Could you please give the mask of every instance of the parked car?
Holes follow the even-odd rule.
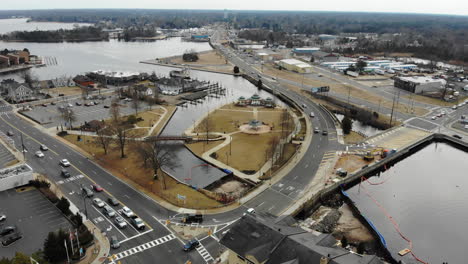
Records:
[[[47,107],[47,104],[43,103],[45,104],[42,104],[43,107]]]
[[[8,137],[9,136],[13,136],[14,134],[11,130],[7,132]]]
[[[110,106],[108,105],[104,105],[104,108],[110,108]]]
[[[193,239],[189,241],[183,246],[183,250],[187,252],[188,251],[190,251],[196,248],[200,243],[198,240],[194,239]]]
[[[111,204],[113,206],[118,206],[120,204],[118,200],[114,198],[108,198],[107,200],[109,204]]]
[[[3,227],[0,231],[0,236],[5,236],[13,233],[16,232],[16,227],[12,226],[7,226]]]
[[[91,189],[87,188],[88,187],[83,187],[82,190],[84,195],[86,195],[88,197],[92,197],[94,194]]]
[[[120,247],[120,243],[117,238],[116,236],[111,236],[110,243],[111,247],[114,249],[116,249]]]
[[[52,102],[49,104],[53,105],[56,105],[56,102]]]
[[[0,222],[1,222],[5,221],[7,217],[6,216],[5,214],[1,214],[0,217]]]
[[[47,146],[42,144],[41,146],[40,144],[40,150],[45,151],[49,150],[48,149],[48,147]]]
[[[104,207],[105,205],[105,203],[99,198],[94,198],[93,200],[93,204],[100,208]]]
[[[61,172],[61,176],[63,176],[64,178],[68,178],[72,175],[65,169],[62,169]]]
[[[307,105],[303,103],[302,106],[303,109],[307,108]]]
[[[83,104],[79,102],[74,103],[78,106],[81,106]]]
[[[136,229],[141,230],[145,229],[145,225],[142,220],[138,217],[134,215],[130,220],[131,223]]]
[[[98,192],[102,192],[103,190],[103,188],[96,184],[93,184],[92,187],[94,191]]]
[[[314,118],[315,116],[314,112],[311,112],[310,115],[310,117]]]
[[[125,206],[125,207],[122,208],[121,213],[127,217],[129,217],[129,218],[134,216],[134,212],[133,214],[132,210]]]
[[[115,212],[110,206],[106,205],[105,204],[103,211],[105,215],[109,217],[113,217],[115,216]]]
[[[328,135],[328,132],[325,130],[323,130],[322,133],[322,135]]]
[[[119,216],[117,216],[114,220],[115,224],[120,228],[121,228],[121,229],[126,227],[127,225],[127,224],[124,219],[123,217]]]
[[[39,158],[43,158],[45,155],[40,151],[36,151],[35,154],[35,156]]]
[[[454,134],[453,137],[458,139],[462,139],[462,137],[456,134]]]
[[[69,167],[71,165],[69,161],[66,159],[62,159],[61,161],[60,159],[60,164],[64,167]]]
[[[432,116],[431,118],[432,120],[436,120],[437,118],[437,116]]]
[[[255,214],[256,213],[254,208],[248,208],[244,214],[243,213],[244,216],[248,214]]]

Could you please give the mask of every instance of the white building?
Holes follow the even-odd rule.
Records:
[[[437,92],[445,88],[446,81],[442,79],[434,79],[430,77],[422,76],[410,76],[408,77],[396,77],[394,80],[394,86],[405,90],[410,92],[419,94],[431,92]]]
[[[28,184],[30,180],[33,180],[33,171],[31,167],[26,164],[23,164],[12,167],[3,169],[0,170],[0,191],[3,191],[21,186]]]
[[[278,64],[281,67],[287,70],[293,71],[299,73],[308,73],[312,72],[312,66],[309,64],[299,60],[295,59],[285,59],[278,61],[277,65]]]

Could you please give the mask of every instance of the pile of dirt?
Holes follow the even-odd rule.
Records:
[[[340,218],[342,213],[338,210],[336,209],[332,209],[325,215],[323,217],[319,222],[314,224],[312,227],[315,230],[322,233],[332,233]]]

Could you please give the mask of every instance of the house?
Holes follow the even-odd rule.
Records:
[[[290,216],[276,218],[271,215],[252,214],[247,214],[237,221],[221,239],[219,243],[228,249],[228,259],[227,264],[306,264],[314,263],[341,264],[383,264],[384,262],[374,255],[359,255],[345,249],[337,245],[337,241],[331,234],[323,234],[316,232],[310,232],[298,227],[294,227],[295,220]]]
[[[140,97],[151,96],[154,94],[152,89],[151,88],[144,85],[136,85],[135,87],[134,85],[134,90],[137,91]]]
[[[72,80],[74,79],[66,77],[62,77],[60,78],[52,79],[51,82],[52,82],[54,87],[72,87],[76,86],[76,83]]]
[[[14,83],[8,87],[8,91],[6,97],[8,101],[17,103],[20,102],[29,101],[34,99],[33,94],[34,96],[34,91],[30,88],[28,84],[24,83]]]
[[[89,77],[82,75],[77,75],[73,80],[78,86],[85,87],[93,87],[95,85],[94,81],[89,78]]]
[[[10,65],[10,61],[9,57],[2,55],[0,55],[0,68],[2,68],[9,67]]]
[[[6,54],[7,58],[8,57],[10,61],[10,65],[19,65],[20,63],[20,57],[17,55],[9,53],[10,54]]]

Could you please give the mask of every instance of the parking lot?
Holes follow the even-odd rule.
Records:
[[[60,107],[72,109],[76,117],[76,121],[73,122],[74,127],[82,124],[86,121],[97,120],[105,120],[110,118],[110,112],[108,107],[111,105],[112,100],[115,100],[118,96],[114,95],[112,96],[106,96],[101,99],[94,99],[86,100],[80,99],[66,100],[58,102],[54,105],[49,104],[34,106],[31,110],[23,112],[24,115],[38,122],[47,128],[59,127],[62,123],[65,127],[65,123],[60,115],[59,109]],[[136,113],[132,106],[132,102],[124,100],[119,100],[120,106],[120,112],[122,116],[130,115]],[[148,106],[144,102],[140,102],[139,108],[140,112]],[[87,106],[84,104],[89,104],[93,102],[93,105]],[[98,105],[94,105],[95,102]]]
[[[50,231],[56,231],[60,229],[67,230],[72,227],[71,223],[60,213],[60,211],[35,188],[29,188],[24,191],[18,192],[12,189],[6,191],[0,192],[0,200],[2,201],[0,207],[0,214],[5,214],[8,218],[0,224],[4,227],[9,226],[16,226],[17,230],[21,233],[22,238],[7,247],[0,247],[0,257],[13,257],[17,251],[30,254],[42,248],[45,239]],[[2,240],[6,237],[1,237]]]

